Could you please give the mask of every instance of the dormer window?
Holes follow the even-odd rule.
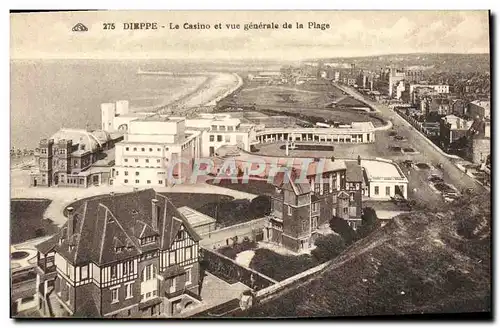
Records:
[[[184,239],[184,230],[183,232],[182,230],[178,232],[176,238],[177,240],[181,240]]]
[[[118,253],[122,252],[125,248],[124,246],[119,246],[115,247],[116,254],[117,253]]]
[[[157,241],[157,236],[151,236],[147,237],[141,238],[141,245],[145,245],[149,244],[154,243]]]

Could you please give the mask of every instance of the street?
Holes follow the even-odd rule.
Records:
[[[413,148],[420,152],[421,156],[434,165],[441,163],[443,165],[442,174],[445,181],[452,184],[460,190],[471,188],[478,192],[485,192],[484,188],[470,177],[463,172],[454,164],[453,160],[444,155],[433,146],[427,138],[419,133],[412,126],[396,113],[384,105],[368,100],[363,96],[353,89],[335,84],[339,88],[355,98],[365,102],[376,109],[388,120],[393,119],[394,129],[400,135],[408,139]]]

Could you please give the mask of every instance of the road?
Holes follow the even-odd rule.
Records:
[[[467,175],[458,168],[451,159],[444,155],[430,144],[428,139],[419,133],[406,121],[396,113],[384,105],[370,101],[353,89],[335,84],[335,86],[357,99],[363,101],[376,109],[384,118],[393,120],[394,128],[398,134],[408,139],[411,145],[423,155],[427,161],[435,165],[441,163],[443,166],[443,177],[446,182],[450,182],[460,190],[467,188],[472,188],[478,192],[483,192],[486,190],[472,178]]]

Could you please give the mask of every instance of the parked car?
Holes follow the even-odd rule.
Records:
[[[439,176],[435,174],[433,174],[427,179],[430,181],[434,183],[444,182],[443,178],[442,178]]]

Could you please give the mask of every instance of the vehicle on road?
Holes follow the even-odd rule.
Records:
[[[431,176],[427,179],[430,181],[434,183],[440,183],[444,182],[444,179],[441,177],[435,174],[431,174]]]

